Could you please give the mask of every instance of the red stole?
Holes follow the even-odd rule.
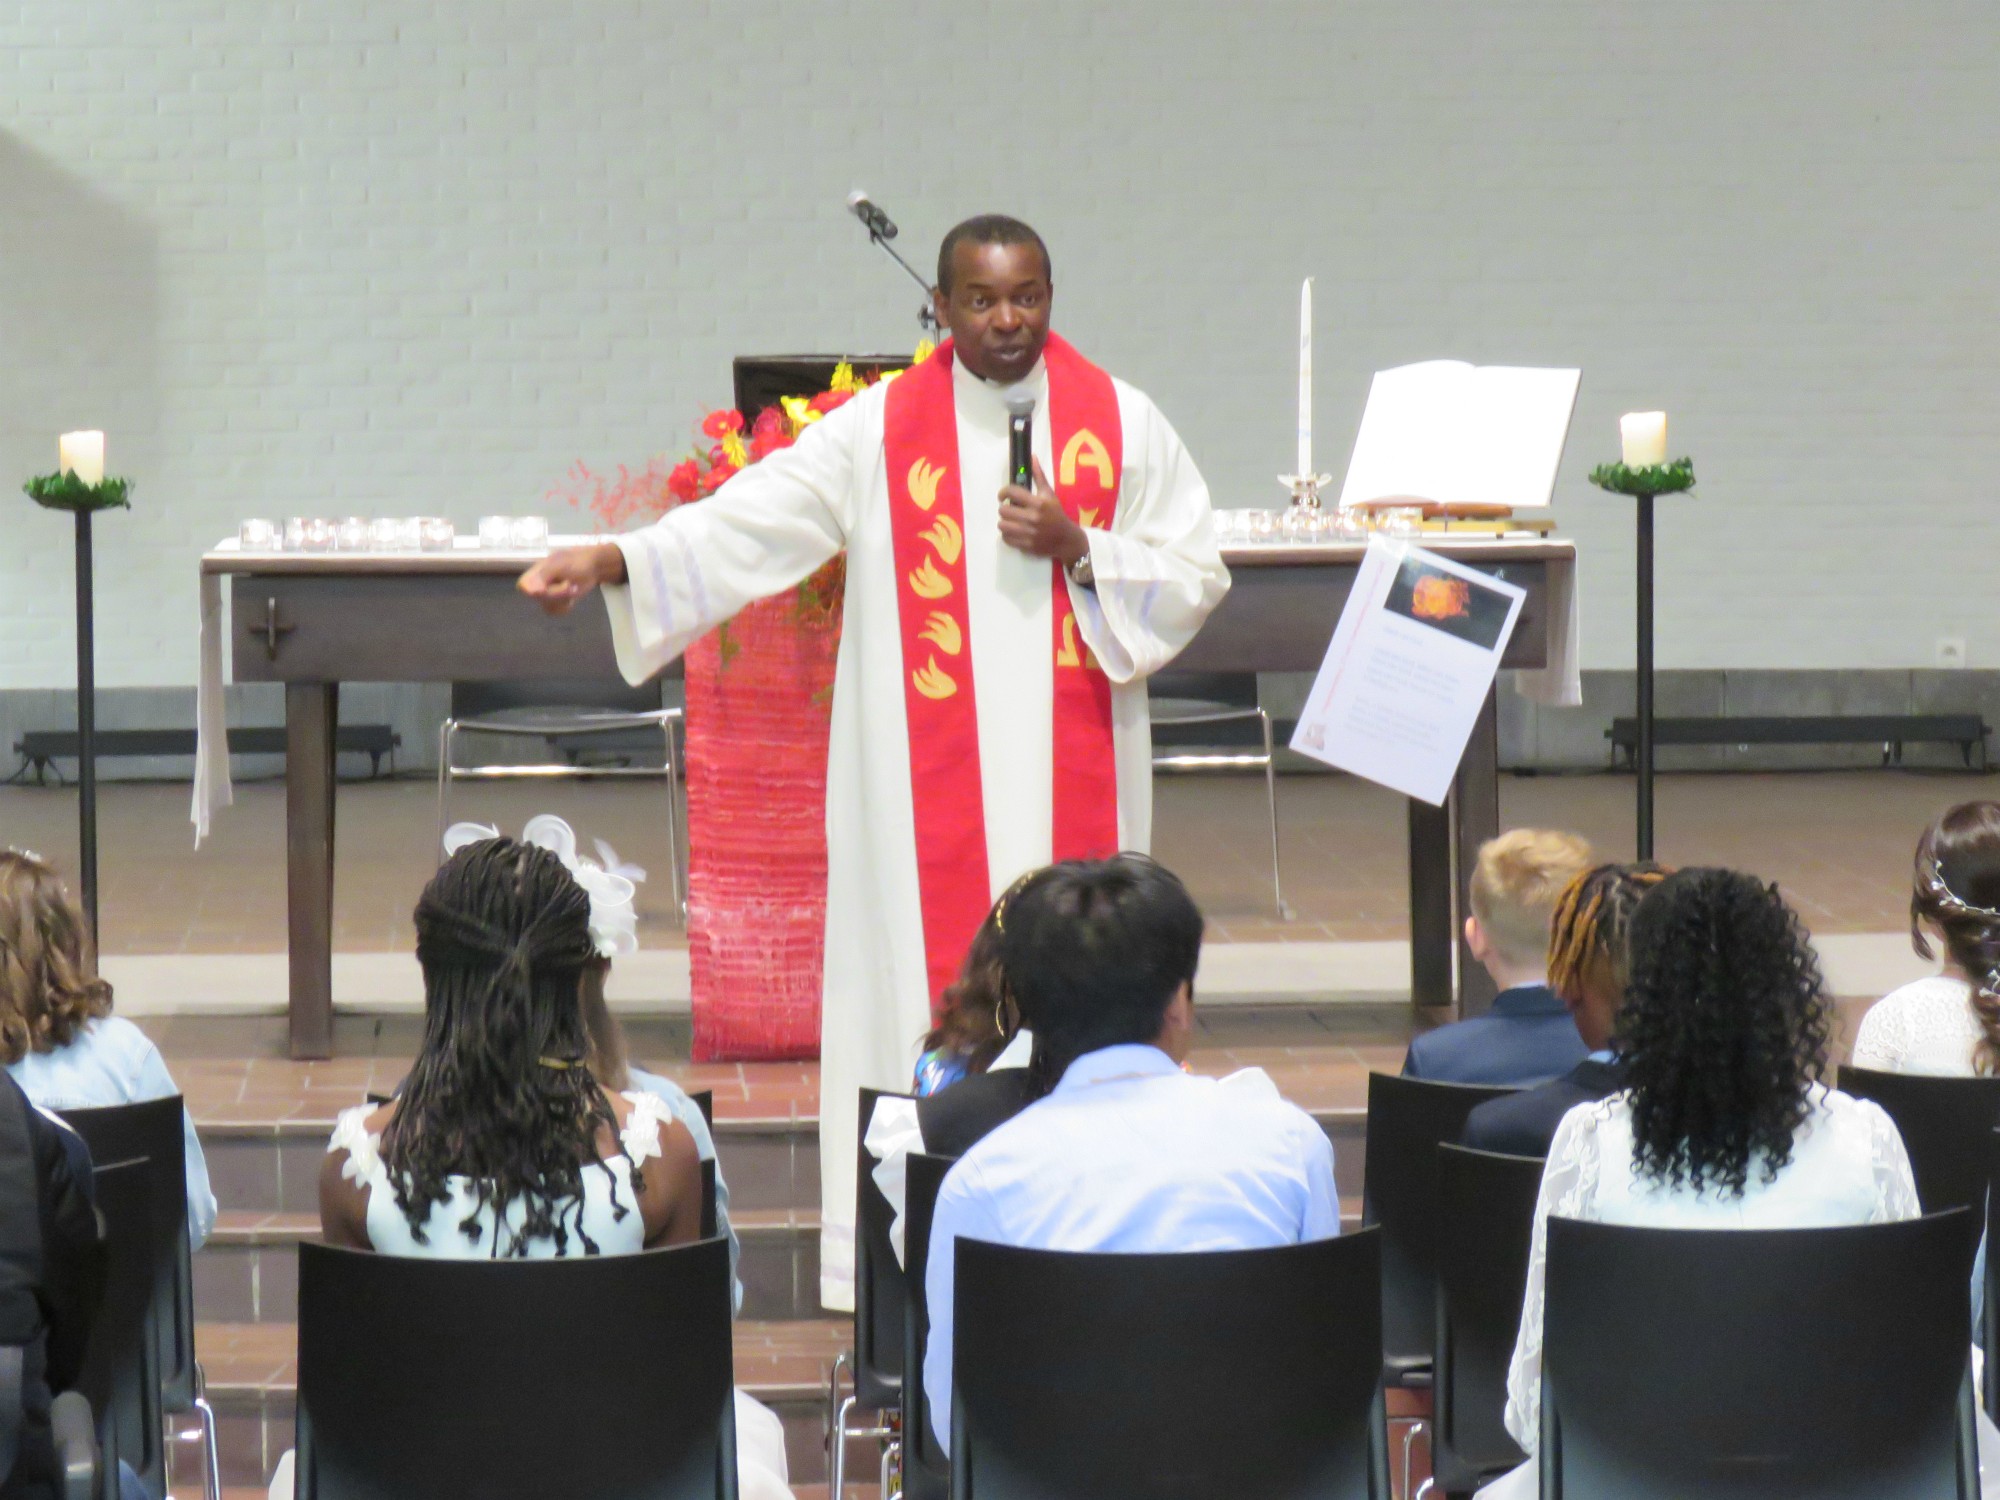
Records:
[[[898,377],[887,392],[885,444],[902,645],[918,872],[929,988],[934,1011],[991,905],[964,545],[964,512],[959,473],[951,346],[948,342],[927,360]],[[1120,847],[1110,683],[1081,639],[1062,566],[1052,560],[1053,782],[1051,846],[1054,860],[1110,856]],[[1122,469],[1122,434],[1114,382],[1054,334],[1043,352],[1048,393],[1041,419],[1050,423],[1057,495],[1069,515],[1085,527],[1110,528]]]

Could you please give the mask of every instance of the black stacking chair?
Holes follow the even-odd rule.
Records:
[[[205,1453],[204,1488],[209,1500],[220,1500],[220,1471],[215,1416],[206,1398],[202,1371],[196,1357],[191,1254],[189,1243],[183,1101],[180,1095],[122,1105],[61,1111],[63,1119],[83,1137],[96,1162],[145,1161],[148,1165],[152,1290],[149,1309],[162,1385],[162,1404],[165,1415],[197,1414],[202,1428]]]
[[[1425,1386],[1430,1380],[1437,1294],[1436,1259],[1439,1227],[1437,1147],[1460,1139],[1467,1114],[1479,1104],[1515,1091],[1511,1088],[1463,1085],[1419,1080],[1376,1072],[1369,1074],[1362,1224],[1382,1229],[1383,1339],[1387,1384]]]
[[[1852,1095],[1877,1102],[1888,1114],[1902,1136],[1926,1214],[1961,1206],[1973,1209],[1975,1220],[1983,1211],[1990,1167],[1983,1144],[2000,1120],[2000,1077],[1948,1077],[1892,1073],[1844,1066],[1837,1071],[1838,1088]]]
[[[719,1232],[717,1189],[717,1162],[712,1159],[703,1161],[700,1166],[702,1201],[699,1231],[702,1238],[715,1237]],[[713,1090],[703,1090],[688,1093],[713,1135]]]
[[[1438,1294],[1434,1362],[1434,1409],[1431,1451],[1433,1480],[1449,1496],[1463,1495],[1521,1463],[1526,1458],[1505,1429],[1506,1383],[1524,1300],[1534,1214],[1544,1166],[1542,1159],[1495,1154],[1448,1144],[1439,1147],[1439,1217],[1450,1229],[1437,1243]]]
[[[1079,1254],[958,1241],[951,1463],[953,1500],[1037,1500],[1056,1495],[1108,1500],[1176,1500],[1237,1495],[1279,1500],[1389,1500],[1380,1328],[1380,1233],[1365,1231],[1345,1237],[1266,1249],[1175,1254]]]
[[[378,1500],[385,1496],[423,1496],[427,1500],[486,1500],[495,1495],[600,1497],[617,1500],[733,1500],[737,1492],[727,1245],[713,1239],[639,1254],[530,1261],[440,1261],[395,1257],[307,1243],[300,1245],[297,1500]]]
[[[150,1311],[155,1287],[150,1162],[102,1160],[93,1173],[96,1204],[105,1229],[105,1291],[92,1326],[76,1387],[93,1409],[104,1474],[115,1477],[121,1462],[130,1465],[155,1495],[164,1493],[163,1408],[158,1349]]]
[[[1905,1222],[1822,1229],[1696,1231],[1607,1225],[1556,1218],[1549,1221],[1540,1454],[1542,1495],[1617,1496],[1622,1500],[1950,1500],[1979,1495],[1972,1390],[1967,1348],[1969,1270],[1974,1238],[1962,1209]]]
[[[910,1308],[905,1330],[901,1468],[903,1500],[944,1500],[950,1493],[950,1455],[936,1440],[923,1379],[923,1367],[930,1326],[925,1277],[937,1198],[944,1179],[957,1158],[914,1152],[908,1159],[906,1185],[905,1238],[910,1280]]]
[[[1990,1191],[1981,1221],[1984,1229],[1983,1264],[1982,1305],[1977,1334],[1984,1357],[1984,1406],[1988,1417],[2000,1422],[2000,1354],[2000,1262],[1996,1262],[1995,1222],[2000,1221],[2000,1194]],[[1987,1147],[1995,1181],[2000,1183],[2000,1131],[1988,1136]]]
[[[871,1439],[882,1446],[885,1473],[898,1432],[889,1415],[900,1407],[904,1327],[909,1291],[903,1268],[897,1261],[890,1235],[893,1218],[891,1207],[873,1180],[874,1159],[863,1146],[878,1098],[907,1096],[863,1088],[858,1101],[856,1228],[854,1250],[855,1315],[853,1348],[838,1355],[829,1374],[827,1434],[830,1494],[841,1496],[846,1473],[846,1443],[853,1438]],[[852,1373],[851,1394],[841,1397],[843,1369]],[[872,1419],[868,1426],[852,1426],[857,1411]]]

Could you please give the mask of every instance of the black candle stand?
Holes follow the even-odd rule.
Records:
[[[1666,464],[1631,469],[1622,463],[1599,466],[1589,476],[1592,483],[1610,492],[1626,495],[1636,500],[1636,594],[1637,738],[1634,761],[1637,773],[1636,822],[1636,859],[1644,861],[1654,858],[1654,785],[1655,763],[1654,685],[1654,502],[1659,496],[1684,493],[1694,486],[1692,459],[1682,458]]]
[[[109,477],[92,486],[70,471],[31,479],[23,491],[44,508],[70,512],[75,526],[75,587],[77,663],[77,719],[79,770],[79,882],[83,905],[94,945],[99,944],[94,675],[93,515],[100,510],[129,507],[130,481]]]

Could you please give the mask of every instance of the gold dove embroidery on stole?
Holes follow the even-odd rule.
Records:
[[[1056,666],[1061,667],[1076,667],[1080,665],[1095,670],[1099,666],[1093,654],[1086,645],[1079,654],[1076,617],[1072,614],[1064,617],[1062,624],[1063,643],[1056,653]]]
[[[957,523],[949,515],[940,515],[929,529],[919,533],[920,538],[930,543],[947,566],[956,565],[961,555],[963,546],[963,534]]]
[[[934,611],[929,615],[925,627],[919,633],[919,638],[933,643],[950,656],[959,656],[963,648],[963,637],[960,625],[954,617],[944,611]]]
[[[918,692],[933,700],[941,700],[956,695],[957,683],[940,668],[933,654],[925,666],[912,673],[912,682]]]
[[[908,575],[908,582],[913,592],[922,598],[932,600],[944,598],[953,592],[953,583],[937,567],[933,559],[925,558],[923,562]]]
[[[924,511],[929,512],[935,504],[938,486],[946,471],[945,466],[933,466],[921,458],[912,464],[907,477],[908,488],[913,502]]]

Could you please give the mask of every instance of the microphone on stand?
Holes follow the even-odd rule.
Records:
[[[869,232],[871,243],[877,246],[897,264],[926,293],[926,300],[918,312],[920,325],[928,336],[936,336],[941,330],[932,304],[937,292],[930,282],[896,251],[889,242],[898,234],[897,228],[882,209],[871,201],[863,190],[858,189],[848,195],[846,202],[848,210],[855,215]]]
[[[898,229],[882,209],[872,203],[864,190],[858,189],[848,195],[847,206],[875,238],[890,240],[897,236]]]
[[[1035,399],[1031,393],[1017,391],[1007,396],[1005,404],[1009,413],[1009,453],[1010,483],[1025,489],[1033,489],[1032,430]]]

